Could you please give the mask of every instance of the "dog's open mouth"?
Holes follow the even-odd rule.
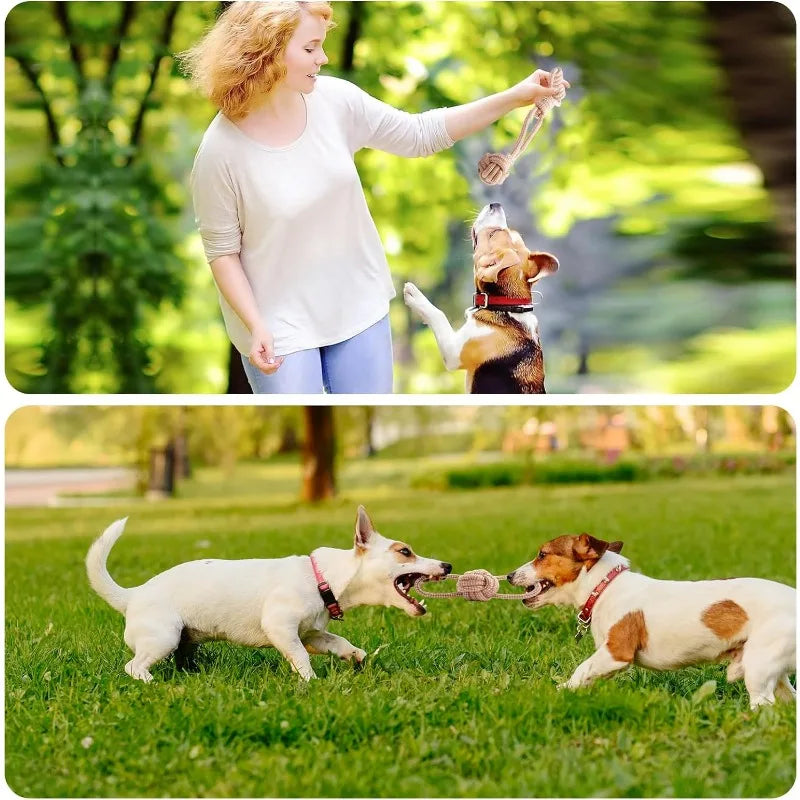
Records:
[[[425,614],[427,610],[425,606],[425,600],[418,600],[409,594],[410,590],[421,577],[426,581],[437,581],[442,580],[444,576],[432,576],[416,572],[399,575],[394,579],[394,586],[399,595],[417,610],[418,615]]]
[[[537,590],[537,593],[535,596],[524,598],[522,602],[529,607],[535,607],[538,603],[539,599],[550,589],[555,585],[547,578],[542,578],[529,585],[525,589],[526,594]]]

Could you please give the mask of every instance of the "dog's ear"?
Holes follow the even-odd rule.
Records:
[[[526,272],[527,279],[532,282],[546,276],[554,274],[559,269],[559,263],[556,257],[551,254],[544,252],[531,252],[528,256],[528,260]]]
[[[368,548],[371,535],[375,530],[364,506],[358,506],[357,518],[355,528],[355,546],[358,551],[362,551]]]
[[[623,547],[623,541],[614,541],[609,544],[607,549],[611,552],[620,553]]]
[[[573,549],[574,555],[577,560],[585,562],[589,562],[592,567],[594,562],[598,561],[610,546],[608,542],[598,539],[586,533],[582,533],[577,538],[574,544]]]
[[[500,272],[508,268],[519,265],[521,263],[519,255],[512,249],[508,248],[500,252],[493,252],[480,256],[475,263],[475,273],[476,283],[480,286],[487,284],[493,284],[497,282]]]

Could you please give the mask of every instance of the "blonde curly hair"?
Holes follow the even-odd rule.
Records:
[[[300,23],[302,13],[309,13],[324,20],[328,31],[335,26],[332,17],[332,8],[328,2],[286,2],[279,0],[257,2],[240,0],[231,4],[220,16],[208,33],[192,48],[176,55],[192,84],[231,120],[239,120],[245,116],[258,98],[268,93],[286,74],[283,57],[287,44]]]

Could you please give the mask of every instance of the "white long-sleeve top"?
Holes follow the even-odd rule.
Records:
[[[221,255],[238,253],[264,324],[273,335],[276,356],[340,342],[359,333],[385,316],[395,292],[379,235],[370,214],[353,159],[354,153],[365,146],[408,157],[427,156],[454,145],[444,124],[444,108],[410,115],[379,101],[346,80],[321,75],[312,93],[305,95],[306,127],[298,139],[285,147],[271,147],[255,141],[219,112],[204,134],[190,175],[195,217],[209,263]],[[221,294],[219,299],[229,337],[240,353],[249,354],[251,337],[246,327]]]

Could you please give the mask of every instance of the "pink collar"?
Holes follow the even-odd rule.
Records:
[[[328,583],[324,578],[320,569],[312,553],[310,556],[311,563],[317,583],[317,587],[320,594],[331,619],[340,620],[343,618],[343,612],[337,600]]]
[[[592,610],[597,600],[611,582],[623,572],[630,568],[624,564],[619,564],[608,572],[606,576],[598,583],[590,594],[586,602],[577,616],[577,627],[576,640],[580,639],[590,627],[591,621]]]

